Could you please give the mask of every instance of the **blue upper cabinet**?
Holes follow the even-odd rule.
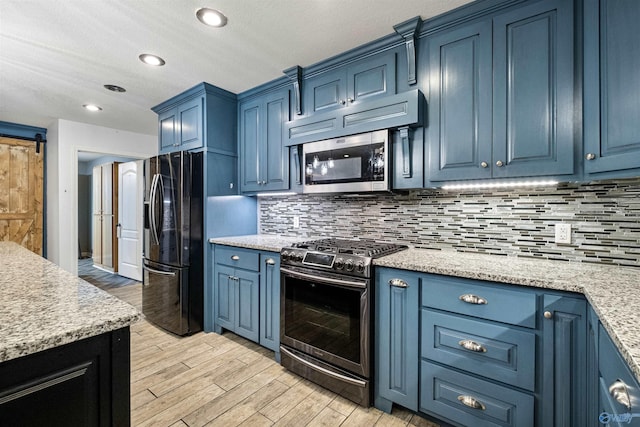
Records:
[[[568,0],[546,0],[511,9],[486,20],[463,25],[428,39],[429,71],[430,77],[428,146],[431,181],[574,174],[573,105],[574,101],[573,32],[573,5]]]
[[[348,66],[325,72],[305,80],[303,84],[303,98],[305,105],[305,115],[328,111],[345,106],[349,106],[367,99],[396,94],[396,59],[395,52],[393,52],[358,61]]]
[[[429,100],[429,126],[426,128],[430,154],[430,177],[432,181],[491,178],[491,172],[492,141],[491,130],[492,104],[491,21],[485,21],[464,26],[460,28],[434,36],[428,40],[430,79],[431,84]]]
[[[236,156],[236,116],[237,104],[236,95],[206,83],[202,83],[152,108],[158,115],[159,152],[163,154],[175,151],[196,150],[206,148],[216,153]]]
[[[584,12],[585,16],[584,33],[584,133],[585,173],[592,178],[603,178],[611,176],[637,176],[640,165],[640,127],[638,123],[640,116],[640,47],[637,28],[640,21],[640,2],[629,0],[585,0]]]
[[[289,148],[284,145],[285,130],[284,125],[290,118],[290,89],[281,89],[241,103],[239,108],[240,120],[239,143],[241,178],[241,192],[248,193],[262,191],[285,190],[289,188]]]

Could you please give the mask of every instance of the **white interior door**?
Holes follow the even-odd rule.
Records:
[[[135,162],[119,163],[118,168],[118,216],[119,220],[118,229],[118,274],[138,281],[142,281],[142,247],[143,173],[143,161],[133,161]]]

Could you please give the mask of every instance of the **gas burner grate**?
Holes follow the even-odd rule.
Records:
[[[355,240],[331,238],[295,243],[293,247],[305,249],[319,252],[349,254],[373,258],[391,254],[403,250],[408,246],[385,242],[380,242],[373,240]]]

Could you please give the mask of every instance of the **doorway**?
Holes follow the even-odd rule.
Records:
[[[78,275],[93,284],[120,286],[140,282],[142,277],[141,255],[142,251],[142,240],[143,160],[103,153],[78,150],[78,157],[78,223]],[[113,237],[112,248],[117,257],[110,269],[95,263],[95,248],[105,249],[95,242],[96,236],[102,236],[95,229],[95,198],[93,194],[96,190],[94,169],[107,164],[114,165],[113,193],[115,197],[114,210],[122,204],[127,205],[114,216],[112,232]],[[121,169],[126,173],[119,173],[120,165],[127,165]],[[119,196],[120,192],[124,192],[124,201]],[[121,178],[126,183],[122,188]],[[124,261],[124,269],[121,262]]]

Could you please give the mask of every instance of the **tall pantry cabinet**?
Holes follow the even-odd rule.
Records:
[[[93,261],[94,266],[113,272],[117,272],[118,259],[116,234],[117,214],[117,179],[118,175],[117,170],[117,163],[109,163],[93,167],[92,190],[92,225],[93,231],[92,235]]]

